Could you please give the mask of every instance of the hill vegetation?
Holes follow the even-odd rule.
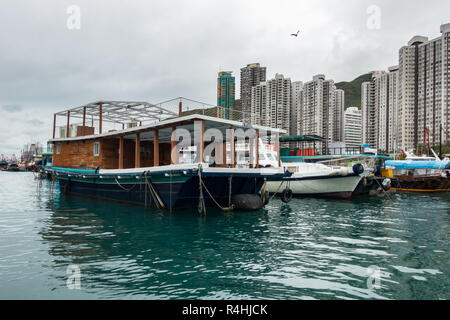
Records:
[[[342,82],[336,83],[336,88],[341,89],[345,91],[345,109],[352,107],[357,107],[361,110],[361,84],[365,82],[370,81],[372,75],[369,73],[360,76],[350,82]]]

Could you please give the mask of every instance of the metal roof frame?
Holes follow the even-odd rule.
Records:
[[[96,120],[100,119],[100,104],[102,108],[102,120],[106,122],[122,124],[125,124],[131,121],[141,122],[152,121],[159,121],[178,116],[178,114],[165,108],[147,102],[129,101],[98,101],[59,112],[55,115],[62,116],[66,116],[70,113],[70,117],[77,118],[83,118],[84,109],[86,117],[92,117]]]

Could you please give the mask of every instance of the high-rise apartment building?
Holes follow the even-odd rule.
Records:
[[[443,143],[450,141],[450,137],[444,133],[450,131],[450,99],[449,95],[450,77],[450,24],[445,24],[440,27],[441,35],[432,40],[422,36],[415,36],[409,41],[407,46],[402,47],[399,52],[399,64],[398,79],[399,83],[398,102],[398,121],[397,142],[400,149],[413,149],[424,142],[425,132],[429,131],[430,142],[433,146],[438,143],[440,138],[440,126],[444,127],[442,138]]]
[[[217,106],[223,107],[230,108],[234,107],[235,99],[235,76],[233,78],[231,70],[226,72],[219,72],[217,82]]]
[[[253,124],[262,124],[269,127],[282,129],[286,130],[289,135],[290,127],[291,99],[291,80],[280,74],[276,74],[275,78],[252,87],[251,92],[251,104],[250,108],[251,112],[251,119]]]
[[[388,99],[387,119],[386,128],[387,132],[385,136],[387,140],[386,141],[386,151],[398,151],[398,143],[397,139],[398,129],[398,106],[399,84],[399,66],[394,66],[389,68]]]
[[[350,107],[345,111],[344,122],[344,131],[345,139],[344,137],[345,144],[347,148],[359,148],[362,144],[362,111],[355,107]]]
[[[389,152],[394,150],[396,138],[397,118],[398,86],[398,67],[390,67],[389,72],[383,71],[379,71],[373,72],[371,82],[366,82],[362,84],[362,92],[361,96],[362,112],[363,144],[369,144],[374,148],[378,149],[385,152]]]
[[[344,121],[345,99],[345,94],[344,90],[336,89],[335,92],[335,99],[333,115],[333,135],[332,140],[336,142],[344,142]]]
[[[375,107],[375,87],[374,82],[372,76],[372,81],[362,83],[361,88],[361,100],[362,120],[363,140],[363,144],[368,144],[375,148],[377,147],[378,127],[378,116]]]
[[[335,108],[335,91],[336,89],[333,80],[326,80],[324,75],[315,75],[313,80],[305,83],[303,88],[302,101],[302,117],[303,121],[301,125],[301,130],[302,134],[317,135],[325,138],[326,142],[322,145],[323,149],[326,153],[333,139],[333,112]]]
[[[291,120],[290,127],[290,135],[300,135],[302,131],[301,126],[303,121],[302,106],[302,102],[303,82],[299,81],[295,81],[297,82],[292,82],[291,87],[291,107],[290,122]]]
[[[241,68],[240,81],[240,93],[242,110],[244,114],[249,115],[251,110],[251,99],[252,87],[259,85],[262,82],[266,82],[266,67],[261,67],[259,63],[252,64],[248,64],[245,68]]]

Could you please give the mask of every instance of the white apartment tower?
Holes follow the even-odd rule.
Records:
[[[325,138],[326,141],[323,145],[323,152],[327,153],[327,149],[331,144],[333,136],[333,113],[335,106],[335,86],[333,80],[326,80],[324,75],[315,75],[312,81],[305,83],[302,96],[302,108],[303,122],[301,126],[302,130],[302,134],[317,135]]]
[[[443,126],[442,139],[443,144],[450,141],[450,137],[444,133],[450,131],[450,100],[449,96],[450,76],[450,24],[445,24],[440,27],[441,35],[432,40],[422,36],[415,36],[409,41],[408,45],[401,48],[399,52],[399,64],[398,79],[399,83],[398,102],[398,121],[397,142],[400,149],[413,149],[424,142],[424,132],[429,130],[430,142],[433,146],[439,143],[440,135],[440,126]]]
[[[290,135],[300,135],[302,132],[301,128],[303,121],[302,106],[302,102],[303,82],[298,81],[296,82],[292,82],[291,87],[291,111],[290,118],[291,122],[290,127]]]
[[[251,88],[251,104],[250,108],[251,112],[251,119],[253,124],[262,124],[269,127],[282,129],[286,130],[289,135],[290,127],[291,99],[291,80],[280,74],[276,74],[275,78]]]
[[[389,68],[388,99],[387,122],[386,126],[387,130],[387,146],[386,151],[398,151],[398,143],[397,139],[398,131],[398,106],[399,84],[399,66],[394,66]]]
[[[363,144],[370,144],[372,148],[377,148],[377,140],[378,132],[377,121],[378,119],[375,108],[375,87],[373,81],[371,82],[366,82],[362,83],[361,88],[361,97],[362,119],[362,132]]]
[[[362,135],[364,144],[369,144],[373,147],[385,152],[393,151],[396,145],[397,125],[398,86],[398,67],[390,67],[389,72],[381,71],[372,72],[372,78],[371,82],[366,82],[362,84],[362,93],[361,97],[362,111],[362,124],[363,130]]]
[[[259,63],[252,63],[254,64],[249,64],[245,67],[241,68],[240,79],[240,94],[241,100],[242,110],[246,115],[250,113],[251,103],[251,91],[252,87],[258,85],[262,82],[266,82],[266,67],[261,67]]]
[[[345,144],[347,148],[359,148],[362,144],[362,111],[355,107],[350,107],[345,111],[344,122],[344,131],[345,139],[344,137]]]

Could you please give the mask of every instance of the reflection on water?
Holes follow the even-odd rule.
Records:
[[[0,298],[89,298],[218,299],[448,299],[449,261],[448,251],[450,198],[446,196],[394,195],[389,199],[381,197],[360,197],[351,201],[343,201],[312,199],[296,199],[286,206],[277,200],[260,212],[224,214],[211,209],[205,218],[200,218],[195,210],[170,213],[138,207],[77,197],[62,197],[56,190],[52,195],[49,182],[44,181],[38,193],[32,174],[0,174],[0,266]],[[81,290],[70,290],[66,287],[67,267],[74,264],[81,268]],[[380,268],[381,280],[379,290],[369,290],[367,284],[369,266]]]

